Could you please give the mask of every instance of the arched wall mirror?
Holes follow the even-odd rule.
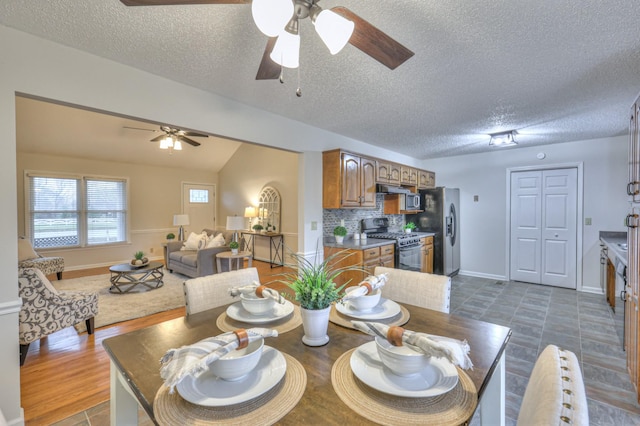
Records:
[[[279,192],[274,188],[269,186],[265,186],[260,193],[258,201],[258,213],[259,223],[264,227],[265,231],[270,224],[273,228],[270,230],[277,232],[281,232],[280,221],[280,216],[281,200]]]

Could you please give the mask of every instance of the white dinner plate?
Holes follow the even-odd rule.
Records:
[[[336,310],[342,314],[358,319],[367,320],[386,319],[394,316],[401,312],[400,305],[389,299],[381,298],[379,304],[370,310],[365,312],[359,311],[352,306],[348,301],[344,303],[336,303]]]
[[[417,398],[422,397],[430,397],[443,394],[454,388],[458,381],[458,373],[454,365],[444,358],[433,358],[427,368],[418,374],[407,377],[397,376],[384,366],[378,355],[375,341],[360,346],[352,354],[350,360],[351,368],[356,377],[370,387],[381,392],[397,396]]]
[[[245,377],[237,381],[225,381],[216,376],[209,370],[197,378],[189,376],[176,385],[177,392],[186,400],[197,405],[216,407],[242,403],[257,397],[268,391],[281,381],[286,372],[286,361],[282,353],[272,347],[264,345],[262,356],[256,367]]]
[[[268,314],[258,316],[250,313],[244,309],[241,302],[237,302],[229,306],[226,311],[227,315],[231,318],[238,321],[255,324],[262,324],[272,322],[283,318],[294,312],[294,305],[289,301],[285,299],[284,304],[275,303],[273,310]]]

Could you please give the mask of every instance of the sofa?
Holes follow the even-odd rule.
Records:
[[[227,264],[222,265],[222,271],[217,271],[216,258],[216,254],[226,251],[230,251],[229,244],[233,236],[233,231],[224,231],[222,232],[209,229],[202,229],[210,237],[215,237],[222,233],[225,243],[223,246],[197,249],[181,250],[186,242],[178,241],[172,241],[167,243],[167,269],[171,272],[176,272],[192,278],[215,274],[220,272],[229,270]]]

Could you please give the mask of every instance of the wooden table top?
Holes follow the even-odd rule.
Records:
[[[277,423],[286,425],[315,424],[320,418],[323,424],[345,425],[345,419],[350,424],[371,424],[368,420],[359,416],[344,404],[334,391],[331,382],[331,369],[335,361],[345,352],[372,340],[369,335],[329,323],[329,343],[321,347],[308,347],[302,343],[303,330],[302,326],[273,338],[266,339],[265,343],[294,357],[305,367],[307,374],[307,386],[305,392],[297,406]],[[153,401],[158,390],[162,385],[159,360],[168,349],[190,344],[221,333],[216,326],[216,318],[226,310],[225,306],[197,314],[164,322],[150,327],[107,339],[102,342],[107,352],[125,378],[129,380],[140,403],[153,420]],[[480,399],[497,363],[505,348],[511,334],[511,329],[502,326],[438,312],[405,304],[411,315],[410,321],[403,327],[410,330],[445,336],[468,341],[471,349],[470,356],[475,368],[465,371],[475,384]]]

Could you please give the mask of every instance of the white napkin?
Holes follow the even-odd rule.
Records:
[[[208,369],[208,365],[237,348],[239,343],[236,335],[232,332],[228,332],[220,335],[204,339],[194,344],[185,346],[178,349],[169,349],[160,361],[161,365],[160,373],[165,385],[170,388],[170,393],[174,393],[174,387],[186,377],[189,376],[197,377]],[[262,328],[252,328],[246,330],[248,335],[249,342],[268,337],[278,337],[277,330]]]
[[[229,288],[228,292],[230,296],[235,297],[239,296],[241,294],[255,294],[256,290],[261,284],[254,280],[253,283],[249,285]],[[262,294],[263,299],[266,297],[274,299],[278,304],[284,304],[285,300],[278,291],[270,288],[264,288]]]
[[[384,273],[376,276],[372,275],[369,276],[356,287],[343,297],[341,301],[345,301],[369,294],[368,293],[368,288],[362,284],[367,283],[371,286],[373,292],[385,285],[388,279],[388,274]]]
[[[470,351],[469,345],[466,340],[462,341],[455,339],[442,336],[432,335],[408,330],[404,330],[402,337],[403,344],[413,350],[438,358],[445,358],[455,365],[465,369],[473,369],[473,364],[468,355]],[[354,326],[359,330],[373,336],[378,336],[387,339],[387,334],[389,326],[381,323],[357,321],[351,321]]]

